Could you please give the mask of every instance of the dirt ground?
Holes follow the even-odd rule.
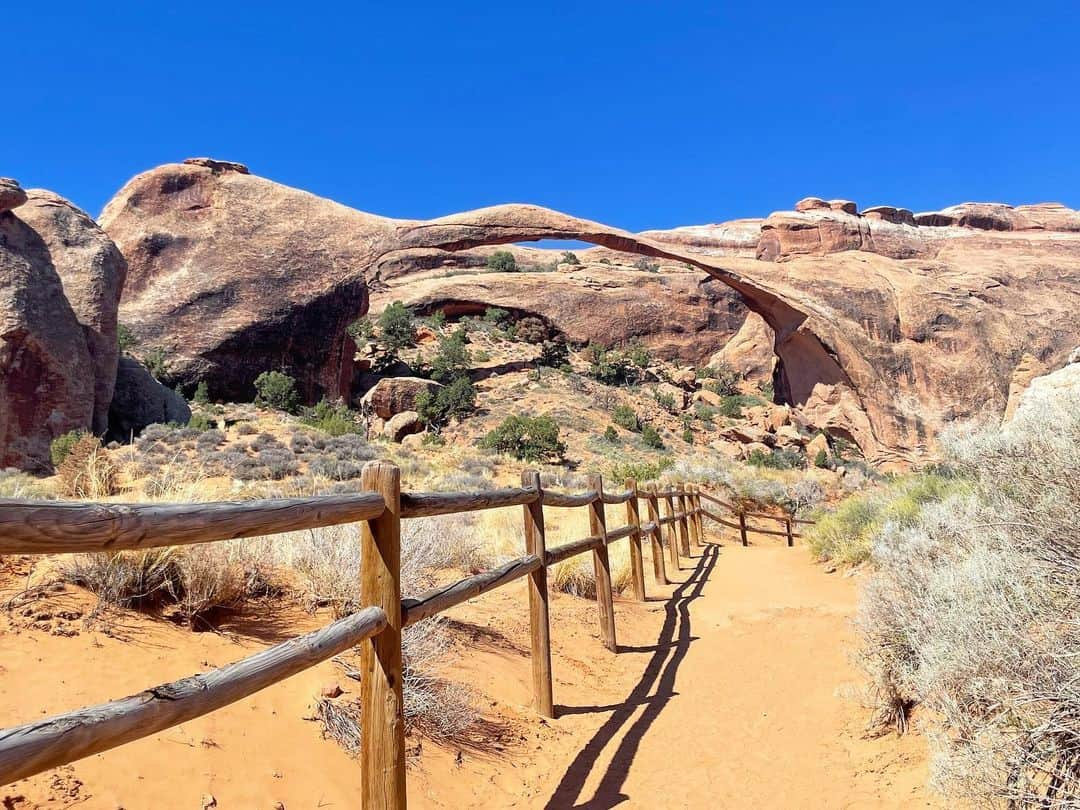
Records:
[[[866,710],[846,694],[858,677],[849,660],[857,579],[824,572],[803,549],[766,544],[745,548],[716,536],[664,586],[656,586],[647,573],[649,602],[616,601],[619,653],[609,653],[600,644],[594,603],[562,594],[551,601],[557,720],[545,722],[532,714],[525,588],[520,582],[454,609],[456,648],[449,674],[475,689],[486,720],[477,735],[448,746],[410,738],[409,803],[410,808],[895,808],[940,806],[928,792],[924,741],[916,735],[865,737]],[[338,683],[351,695],[357,686],[331,661],[211,715],[0,790],[4,810],[36,808],[203,808],[212,796],[217,808],[358,808],[358,765],[333,742],[322,738],[312,707],[323,685]],[[213,633],[199,633],[129,612],[104,625],[82,621],[88,598],[72,588],[26,604],[8,601],[23,585],[12,568],[0,582],[0,604],[9,605],[0,622],[0,727],[131,693],[225,663],[327,620],[268,606]]]

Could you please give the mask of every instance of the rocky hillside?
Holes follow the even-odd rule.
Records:
[[[876,461],[913,460],[933,452],[933,435],[949,419],[982,413],[1003,414],[1014,375],[1032,364],[1058,362],[1078,340],[1074,314],[1080,301],[1080,236],[1077,213],[1061,207],[967,204],[921,215],[881,205],[861,211],[850,201],[801,200],[796,209],[765,218],[635,235],[531,205],[498,206],[421,223],[374,217],[252,175],[238,165],[200,160],[158,167],[131,180],[107,207],[100,221],[132,266],[122,312],[144,342],[165,348],[178,380],[209,379],[217,397],[249,397],[253,378],[265,368],[285,367],[301,380],[308,399],[352,394],[352,350],[345,329],[373,298],[399,297],[420,307],[505,305],[533,311],[574,339],[618,340],[637,336],[700,363],[742,327],[748,311],[758,314],[774,336],[776,397],[800,409],[809,422],[855,441]],[[585,268],[569,273],[461,274],[471,263],[454,259],[457,251],[550,238],[587,241],[607,249],[582,252]],[[599,267],[601,260],[628,266],[617,254],[640,254],[657,260],[660,282],[653,288]],[[606,284],[615,303],[596,308]],[[733,291],[713,294],[719,283]],[[685,306],[699,295],[698,309]]]
[[[24,192],[14,181],[0,181],[0,433],[2,465],[46,466],[50,439],[75,427],[127,436],[149,420],[183,411],[136,362],[119,363],[117,313],[156,376],[190,390],[205,381],[216,400],[251,400],[255,376],[272,368],[295,376],[304,400],[359,398],[372,380],[357,367],[350,327],[360,315],[400,299],[420,314],[474,315],[497,306],[575,344],[642,344],[653,356],[685,365],[730,364],[796,410],[801,424],[855,442],[874,462],[913,461],[933,455],[935,433],[951,419],[983,414],[999,417],[1032,377],[1061,361],[1080,340],[1080,213],[1052,204],[1021,206],[970,203],[928,213],[810,198],[770,217],[633,234],[539,207],[509,204],[427,221],[395,220],[368,214],[253,175],[241,164],[199,158],[151,169],[128,182],[105,208],[98,224],[51,192]],[[515,244],[548,239],[578,240],[596,245],[570,260],[557,252],[519,248]],[[513,271],[488,264],[497,245],[515,256]],[[118,379],[124,379],[124,397],[112,395]]]

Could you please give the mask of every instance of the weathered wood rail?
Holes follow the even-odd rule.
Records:
[[[793,527],[799,525],[813,525],[814,521],[796,518],[790,515],[776,515],[746,510],[739,506],[727,502],[705,491],[701,491],[699,495],[707,501],[730,511],[738,522],[727,521],[720,515],[704,507],[699,513],[720,524],[739,531],[742,545],[749,545],[748,534],[755,533],[764,535],[784,537],[789,547],[793,546],[795,538],[800,538],[804,535],[795,532]],[[747,518],[770,520],[784,524],[784,530],[768,529],[752,526],[747,523]]]
[[[364,809],[405,808],[405,761],[401,629],[518,579],[528,578],[532,671],[536,712],[554,718],[547,568],[582,553],[592,552],[601,640],[610,651],[618,651],[608,545],[629,539],[633,597],[646,599],[642,543],[649,540],[655,582],[668,585],[666,565],[679,569],[681,560],[704,542],[703,516],[741,530],[744,546],[747,531],[785,535],[746,526],[746,516],[784,520],[770,515],[743,512],[692,484],[641,487],[631,479],[620,492],[606,492],[600,475],[589,476],[587,492],[567,493],[543,489],[538,471],[524,471],[521,487],[471,493],[401,492],[399,469],[379,460],[364,466],[360,494],[238,502],[178,504],[63,503],[0,499],[0,555],[110,552],[262,536],[351,522],[361,522],[361,610],[320,629],[269,648],[227,666],[103,704],[0,730],[0,786],[152,734],[226,706],[359,644],[361,656],[361,784]],[[498,567],[413,597],[400,594],[400,520],[518,506],[522,507],[525,554]],[[589,509],[589,536],[551,548],[546,545],[544,507]],[[605,505],[625,504],[627,524],[608,530]],[[702,499],[731,510],[740,523],[734,524],[702,506]],[[792,523],[807,523],[786,517],[788,545],[792,544]],[[639,501],[645,500],[648,522],[641,522]]]

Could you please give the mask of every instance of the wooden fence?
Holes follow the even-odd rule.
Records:
[[[798,519],[790,515],[774,515],[753,511],[748,511],[744,508],[727,502],[703,490],[699,490],[699,497],[730,511],[738,521],[737,523],[725,519],[711,510],[702,507],[702,513],[710,519],[727,527],[739,530],[742,546],[748,546],[748,533],[785,537],[789,547],[794,546],[794,539],[804,536],[794,531],[793,527],[799,525],[813,525],[814,521]],[[784,524],[784,530],[759,528],[748,524],[747,518],[772,521]]]
[[[405,734],[402,695],[401,629],[520,578],[528,578],[532,672],[535,710],[544,717],[554,717],[547,573],[549,566],[583,553],[592,552],[601,639],[608,650],[617,651],[608,544],[629,539],[633,598],[645,600],[642,542],[648,538],[656,583],[668,584],[665,560],[674,570],[703,540],[703,515],[741,531],[744,546],[747,531],[782,534],[746,526],[746,517],[776,517],[741,512],[692,484],[638,486],[632,479],[617,493],[606,492],[600,475],[588,476],[586,492],[572,494],[543,489],[538,471],[523,471],[521,487],[473,493],[401,492],[398,467],[376,460],[364,466],[359,494],[239,502],[183,504],[132,504],[23,501],[0,501],[0,555],[106,552],[246,538],[352,522],[361,522],[360,610],[325,627],[287,641],[216,670],[158,686],[125,698],[0,731],[0,784],[6,784],[158,732],[215,710],[361,644],[361,775],[363,808],[405,808]],[[526,554],[489,571],[404,599],[400,592],[400,521],[404,519],[522,506]],[[589,510],[589,536],[551,548],[546,547],[544,508],[576,508]],[[626,504],[626,526],[607,528],[604,505]],[[737,525],[702,507],[703,498],[738,514]],[[647,521],[640,518],[640,501],[645,501]],[[789,518],[786,535],[790,546],[793,534]]]

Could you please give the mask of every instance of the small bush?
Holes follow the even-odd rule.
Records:
[[[210,404],[208,385],[206,381],[199,381],[196,387],[192,400],[195,404],[204,405]]]
[[[54,467],[58,467],[67,457],[75,446],[85,437],[90,434],[83,430],[73,430],[53,439],[50,445],[50,457]]]
[[[426,390],[421,392],[416,399],[416,407],[421,419],[430,427],[439,428],[446,425],[452,419],[463,419],[476,411],[476,391],[470,380],[463,376],[455,379],[449,384],[433,393]]]
[[[612,421],[618,426],[635,433],[640,433],[642,429],[642,424],[637,414],[631,406],[625,404],[621,404],[612,411]]]
[[[414,317],[411,311],[400,301],[396,301],[385,308],[378,319],[379,339],[389,352],[395,354],[402,349],[416,345],[416,330]]]
[[[606,348],[598,344],[590,344],[589,353],[591,358],[589,376],[605,385],[620,386],[630,386],[638,384],[642,378],[642,367],[620,352]]]
[[[363,316],[350,323],[346,328],[346,332],[349,336],[359,348],[375,338],[375,328],[369,317]]]
[[[739,394],[739,385],[742,380],[742,375],[731,367],[725,364],[717,364],[701,370],[698,375],[707,380],[702,387],[722,397],[730,397]]]
[[[782,470],[793,469],[803,469],[806,465],[805,456],[797,450],[778,448],[766,453],[758,449],[753,450],[747,459],[748,463],[753,466]]]
[[[660,406],[669,413],[675,414],[679,412],[674,395],[657,391],[654,394],[655,399]]]
[[[204,413],[198,412],[194,412],[190,418],[186,427],[194,431],[203,432],[210,430],[216,427],[216,421]],[[181,437],[185,438],[194,437],[188,434]]]
[[[142,359],[144,365],[154,378],[160,381],[166,380],[168,376],[168,372],[169,362],[164,348],[158,347],[154,347],[147,352]]]
[[[689,444],[693,444],[694,438],[693,431],[689,428],[685,428],[682,434],[682,440]]]
[[[517,272],[518,268],[516,260],[513,254],[509,251],[496,251],[486,259],[486,267],[493,272]]]
[[[619,439],[618,433],[612,425],[607,425],[603,434],[603,439],[609,443],[616,444],[618,443]]]
[[[664,444],[658,431],[651,425],[647,424],[642,427],[642,440],[647,447],[655,449],[664,449]]]
[[[115,495],[119,490],[119,470],[97,437],[87,434],[81,437],[70,449],[57,469],[60,493],[68,497],[90,499],[98,499]]]
[[[652,273],[658,273],[660,269],[659,263],[651,261],[646,257],[642,256],[634,263],[634,267],[639,270]]]
[[[299,398],[294,378],[284,373],[276,371],[263,372],[255,379],[254,384],[257,394],[255,401],[257,405],[295,414],[299,405]]]
[[[136,346],[138,341],[130,327],[123,323],[118,323],[117,328],[117,336],[119,352],[123,354],[126,353]]]
[[[499,326],[505,323],[508,319],[510,314],[507,310],[496,307],[487,307],[484,313],[483,320],[487,323],[495,326]]]
[[[508,417],[496,428],[488,433],[480,442],[480,447],[511,455],[519,460],[532,461],[558,460],[562,456],[566,449],[559,437],[559,428],[556,422],[549,416],[532,417],[515,415]]]
[[[814,466],[818,468],[829,468],[829,461],[827,452],[823,449],[819,449],[815,455],[814,460]]]
[[[569,359],[569,348],[565,340],[559,336],[551,340],[546,340],[542,342],[540,352],[536,362],[540,366],[555,368],[560,368],[568,363]]]
[[[516,340],[526,343],[535,345],[544,343],[549,336],[549,329],[542,319],[534,316],[526,316],[515,324],[514,336]]]
[[[342,403],[331,403],[324,398],[313,407],[301,409],[301,421],[306,424],[332,436],[339,436],[349,433],[360,434],[364,432],[364,427],[357,418],[357,414]]]
[[[672,458],[665,456],[654,462],[623,462],[612,466],[610,470],[610,479],[617,482],[632,479],[640,483],[659,479],[662,473],[672,467],[674,463]]]
[[[560,263],[576,266],[582,264],[576,254],[570,251],[565,251],[561,254]]]
[[[467,375],[472,359],[466,345],[466,334],[464,329],[459,328],[451,334],[440,339],[438,349],[432,363],[431,372],[431,377],[437,381],[446,383]]]

